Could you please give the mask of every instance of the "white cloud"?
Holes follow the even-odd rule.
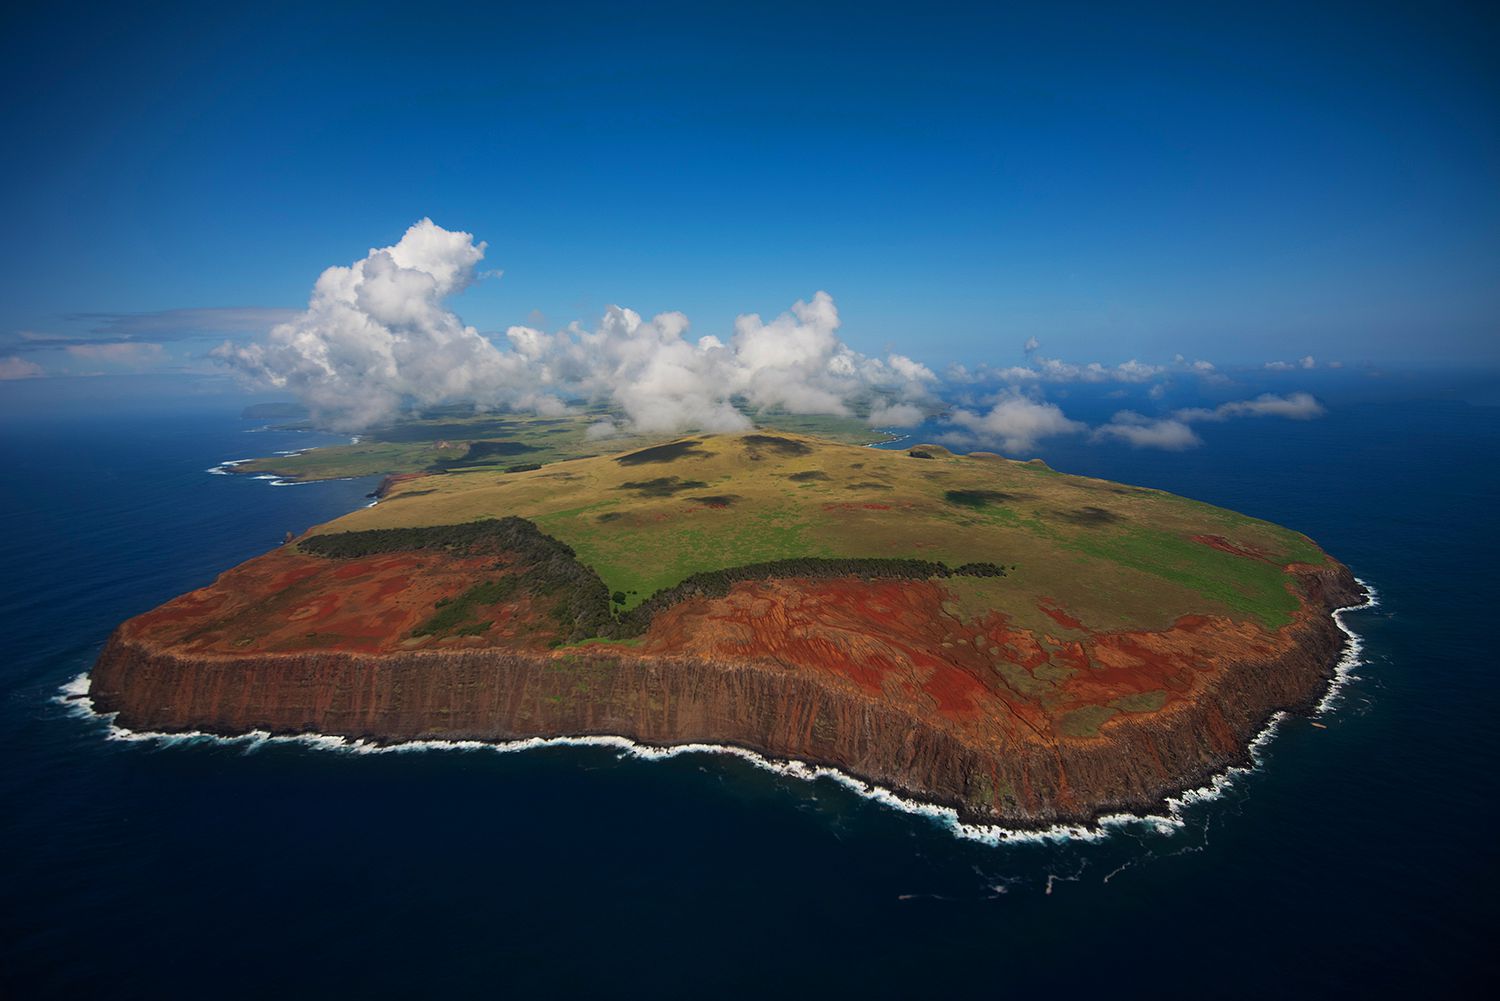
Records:
[[[1054,359],[1038,358],[1041,378],[1054,382],[1074,382],[1099,383],[1112,381],[1134,383],[1149,381],[1165,372],[1164,368],[1140,362],[1134,359],[1114,366],[1107,366],[1097,362],[1079,365]]]
[[[1190,425],[1197,422],[1217,422],[1235,418],[1272,416],[1304,420],[1316,418],[1325,413],[1323,406],[1309,393],[1300,392],[1282,396],[1265,394],[1252,400],[1234,401],[1211,408],[1182,408],[1166,418],[1149,418],[1132,411],[1122,411],[1115,414],[1109,423],[1098,427],[1091,436],[1092,441],[1120,440],[1138,448],[1155,448],[1169,450],[1181,450],[1198,446],[1203,442]]]
[[[1054,404],[1038,401],[1016,394],[1001,399],[985,414],[963,409],[955,410],[950,422],[966,431],[973,442],[996,447],[999,451],[1015,454],[1030,452],[1042,438],[1078,433],[1086,429],[1084,424],[1071,420]]]
[[[365,258],[348,267],[330,267],[318,278],[306,311],[272,328],[267,341],[238,347],[227,342],[213,353],[255,379],[296,392],[317,415],[340,427],[357,428],[390,416],[408,399],[428,405],[465,397],[487,403],[529,400],[536,389],[521,355],[503,353],[442,305],[445,298],[470,284],[485,248],[467,233],[446,231],[425,218],[411,227],[395,246],[371,250]]]
[[[1313,419],[1321,416],[1327,411],[1310,393],[1298,392],[1284,396],[1266,393],[1252,400],[1229,402],[1214,408],[1190,408],[1177,411],[1174,415],[1176,419],[1187,422],[1200,421],[1220,421],[1232,418],[1273,416],[1301,420]]]
[[[925,413],[921,408],[911,404],[897,403],[892,405],[878,404],[870,411],[868,422],[872,427],[911,427],[921,423]]]
[[[950,365],[944,372],[949,382],[964,383],[996,382],[1013,385],[1032,384],[1041,382],[1060,383],[1144,383],[1160,377],[1168,371],[1165,367],[1141,362],[1135,359],[1116,365],[1107,365],[1097,362],[1078,364],[1032,355],[1028,352],[1030,362],[1026,365],[1003,367],[982,364],[972,369],[958,364]]]
[[[581,396],[618,405],[636,431],[663,432],[692,428],[714,431],[743,429],[751,423],[731,401],[742,398],[753,408],[775,408],[797,413],[849,414],[849,399],[879,387],[906,404],[925,399],[937,378],[927,367],[900,354],[876,359],[854,352],[836,336],[841,321],[832,297],[822,291],[766,322],[757,314],[740,315],[727,342],[711,335],[688,340],[689,318],[674,311],[646,319],[630,309],[611,305],[592,331],[576,323],[552,334],[526,325],[508,328],[503,349],[464,324],[443,302],[472,282],[486,246],[467,233],[447,231],[424,218],[391,247],[376,249],[350,267],[331,267],[318,279],[306,312],[272,329],[267,341],[240,347],[227,343],[214,354],[255,379],[297,392],[319,417],[350,429],[391,417],[408,401],[423,405],[459,401],[553,413],[563,410],[562,398]]]
[[[586,429],[585,438],[590,441],[602,440],[614,437],[621,433],[621,429],[612,421],[605,419],[592,424]]]
[[[1176,419],[1150,419],[1132,411],[1122,411],[1115,414],[1109,423],[1098,428],[1093,432],[1092,439],[1096,441],[1111,439],[1121,440],[1137,448],[1154,448],[1166,450],[1182,450],[1199,446],[1203,442],[1188,424]]]
[[[1038,350],[1040,346],[1039,340],[1035,336],[1031,336],[1023,343],[1023,350],[1025,354],[1030,355]]]
[[[44,375],[44,371],[40,365],[16,356],[0,358],[0,381],[4,381],[37,378]]]

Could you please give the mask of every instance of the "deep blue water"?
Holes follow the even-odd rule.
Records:
[[[0,523],[7,531],[0,585],[0,893],[0,992],[17,996],[218,997],[598,994],[697,997],[1077,994],[1263,996],[1456,989],[1490,972],[1497,897],[1495,752],[1500,688],[1492,639],[1500,480],[1500,409],[1435,398],[1382,399],[1365,393],[1334,404],[1325,419],[1304,423],[1243,421],[1213,427],[1203,450],[1169,455],[1072,442],[1043,452],[1056,468],[1166,488],[1303,529],[1380,589],[1381,607],[1347,619],[1365,639],[1368,662],[1323,730],[1292,720],[1265,751],[1263,768],[1169,835],[1128,830],[1100,842],[990,846],[959,840],[931,821],[886,809],[826,781],[807,784],[706,755],[643,763],[604,749],[346,755],[290,746],[158,745],[107,741],[103,725],[71,716],[54,699],[61,683],[86,670],[112,627],[306,527],[361,505],[369,480],[284,488],[203,471],[219,461],[315,443],[311,436],[248,431],[231,406],[67,419],[8,420],[0,429]]]

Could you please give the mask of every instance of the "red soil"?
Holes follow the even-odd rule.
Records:
[[[1271,562],[1268,555],[1259,549],[1235,543],[1220,536],[1208,535],[1192,536],[1192,540],[1226,553],[1266,562]]]
[[[1053,603],[1042,608],[1061,625],[1087,636],[1066,642],[1011,626],[1007,615],[993,611],[977,620],[961,621],[942,610],[948,592],[936,581],[783,580],[740,583],[724,598],[691,600],[660,613],[644,641],[643,652],[662,655],[682,654],[720,661],[767,658],[787,667],[834,676],[866,692],[917,711],[942,717],[950,726],[993,733],[998,720],[1008,729],[1048,738],[1058,717],[1085,706],[1111,706],[1123,697],[1163,693],[1166,709],[1236,657],[1251,654],[1269,656],[1284,645],[1280,637],[1250,625],[1192,616],[1161,632],[1094,633]]]
[[[1037,607],[1064,628],[1077,631],[1085,629],[1081,622],[1056,606],[1055,602],[1051,599],[1046,599]]]
[[[638,645],[609,645],[610,652],[629,659],[681,655],[713,662],[768,661],[881,699],[980,739],[1055,737],[1057,720],[1086,705],[1119,708],[1118,699],[1149,694],[1171,708],[1237,658],[1271,658],[1287,644],[1284,637],[1251,624],[1187,615],[1160,632],[1093,632],[1055,600],[1044,598],[1037,607],[1069,634],[1066,640],[1013,626],[1003,611],[964,621],[943,610],[952,597],[939,581],[843,579],[743,582],[722,598],[689,600],[661,612]],[[545,651],[557,632],[545,609],[526,597],[482,611],[479,618],[494,623],[482,636],[412,638],[411,631],[434,615],[436,602],[510,571],[504,560],[418,551],[348,560],[328,560],[281,548],[224,573],[212,586],[192,592],[126,624],[127,631],[179,652],[228,653],[331,651],[386,653],[421,648],[486,648]]]
[[[261,651],[332,650],[383,652],[428,645],[487,645],[486,637],[412,640],[409,633],[432,616],[438,599],[455,597],[479,582],[510,572],[504,561],[491,557],[457,558],[441,553],[419,551],[335,562],[281,548],[222,574],[213,585],[182,596],[132,621],[132,629],[183,652],[251,653]],[[516,611],[528,619],[545,620],[524,599],[513,605],[484,611],[483,619],[494,619],[491,635],[514,642]],[[536,638],[523,645],[534,647],[549,637],[540,629]]]

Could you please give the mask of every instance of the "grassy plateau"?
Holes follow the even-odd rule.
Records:
[[[760,429],[739,434],[699,435],[580,458],[556,458],[566,450],[532,452],[523,457],[540,468],[509,472],[491,465],[459,468],[400,482],[381,503],[315,529],[314,534],[428,527],[510,517],[525,518],[576,552],[580,561],[597,572],[623,612],[699,573],[790,559],[916,559],[956,566],[983,563],[1004,567],[1004,576],[960,576],[946,582],[959,615],[1003,609],[1018,626],[1066,636],[1070,621],[1087,630],[1163,629],[1184,614],[1222,615],[1275,628],[1288,622],[1299,603],[1285,568],[1292,563],[1324,564],[1326,556],[1305,536],[1269,523],[1161,492],[1057,473],[1039,462],[1016,462],[983,452],[960,457],[934,445],[896,451],[866,448],[790,431]],[[564,421],[557,439],[577,442],[582,428]],[[514,440],[537,441],[550,433],[543,425]]]

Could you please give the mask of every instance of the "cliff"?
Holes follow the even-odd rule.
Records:
[[[381,501],[226,572],[215,582],[122,624],[104,649],[91,681],[95,706],[134,730],[333,734],[376,741],[618,735],[649,744],[720,743],[828,766],[924,800],[955,806],[967,820],[1038,826],[1151,807],[1247,756],[1247,746],[1274,713],[1315,702],[1333,672],[1344,638],[1329,613],[1359,600],[1353,576],[1303,535],[1253,518],[1156,491],[1056,473],[1044,466],[924,446],[905,452],[850,447],[800,434],[754,432],[696,437],[524,471],[388,479]]]
[[[736,745],[773,757],[823,764],[923,800],[955,806],[965,820],[1023,826],[1090,820],[1110,812],[1147,809],[1247,757],[1247,744],[1276,711],[1311,706],[1325,689],[1345,640],[1329,612],[1359,601],[1359,588],[1344,566],[1295,568],[1302,604],[1291,623],[1273,631],[1206,617],[1185,617],[1167,630],[1094,635],[1076,645],[1089,667],[1079,684],[1109,684],[1108,698],[1078,688],[1028,697],[1023,684],[965,662],[1001,650],[1024,663],[1028,632],[1007,627],[1001,616],[975,623],[963,657],[951,640],[928,643],[892,612],[884,628],[867,620],[851,641],[839,628],[851,606],[828,581],[743,582],[726,597],[685,602],[659,618],[639,646],[593,644],[556,650],[474,646],[440,649],[222,651],[162,627],[190,619],[184,608],[222,610],[222,595],[209,588],[122,625],[107,644],[92,674],[91,695],[98,711],[117,713],[120,726],[147,731],[323,733],[382,742],[428,739],[495,741],[535,736],[618,735],[651,745],[702,742]],[[887,582],[883,608],[905,599],[918,608],[945,596],[935,582]],[[1093,727],[1076,724],[1081,707],[1134,705],[1138,711],[1109,710]],[[869,582],[854,589],[867,601]]]

